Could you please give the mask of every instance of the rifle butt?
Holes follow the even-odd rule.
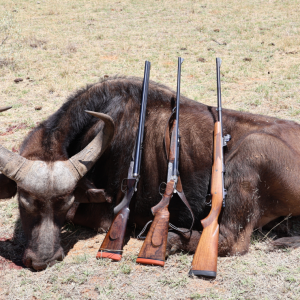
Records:
[[[218,246],[219,232],[219,225],[217,219],[205,228],[204,228],[193,259],[191,269],[188,275],[205,276],[203,277],[216,278],[217,268]]]
[[[145,264],[161,266],[163,267],[165,263],[166,248],[167,244],[167,239],[169,223],[169,218],[170,214],[166,206],[164,208],[156,213],[154,220],[152,224],[137,258],[136,262],[141,264]]]
[[[128,219],[130,211],[128,207],[124,207],[115,217],[112,224],[103,241],[101,246],[98,251],[96,258],[106,258],[111,259],[114,261],[120,261],[122,257],[123,248],[126,229]]]

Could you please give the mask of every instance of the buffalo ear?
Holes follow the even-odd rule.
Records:
[[[85,177],[83,177],[78,183],[78,184],[74,192],[75,200],[76,202],[83,203],[104,203],[106,202],[111,203],[112,201],[111,197],[108,196],[103,189],[97,189],[95,185]]]
[[[17,191],[17,184],[12,180],[7,177],[3,174],[0,174],[0,199],[4,199],[14,197]]]

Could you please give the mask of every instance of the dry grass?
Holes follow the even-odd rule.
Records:
[[[125,246],[122,261],[118,263],[111,262],[106,260],[96,260],[95,255],[104,238],[104,234],[98,234],[78,226],[66,225],[62,231],[62,238],[64,250],[67,255],[63,262],[38,273],[27,269],[23,269],[20,259],[25,242],[17,217],[18,211],[14,200],[2,202],[0,208],[3,213],[0,220],[2,223],[0,233],[0,252],[3,257],[0,263],[0,299],[273,299],[299,299],[300,264],[299,266],[300,249],[280,249],[274,250],[269,244],[270,239],[266,239],[259,233],[254,234],[249,253],[241,257],[218,258],[218,275],[216,280],[208,281],[197,278],[191,278],[187,276],[192,260],[192,255],[182,253],[170,256],[166,262],[165,268],[139,265],[135,263],[142,242],[135,239],[130,239],[129,243]],[[14,238],[12,238],[14,225],[15,224]]]
[[[177,57],[181,56],[185,59],[182,69],[182,93],[205,104],[216,105],[215,56],[222,57],[222,91],[224,107],[300,121],[299,85],[300,55],[299,22],[300,2],[296,0],[284,1],[260,1],[256,0],[234,1],[194,1],[190,0],[168,1],[109,1],[81,0],[17,1],[7,0],[0,3],[0,48],[1,106],[12,105],[14,109],[0,114],[1,128],[0,143],[11,149],[17,149],[29,130],[56,110],[71,92],[106,75],[120,74],[142,76],[145,59],[152,62],[151,79],[165,84],[175,89]],[[278,250],[270,252],[267,241],[254,240],[249,253],[242,257],[219,258],[218,278],[212,282],[186,277],[193,256],[182,254],[174,255],[168,259],[165,269],[140,266],[133,263],[139,244],[132,240],[130,246],[125,252],[125,258],[120,264],[96,261],[94,256],[102,236],[80,228],[67,228],[63,234],[68,254],[64,262],[39,273],[24,269],[20,270],[12,269],[14,265],[0,261],[0,299],[214,299],[299,299],[299,250]],[[13,199],[0,203],[0,251],[2,256],[18,263],[25,242],[18,221],[17,202]],[[2,241],[13,235],[15,229],[15,238],[11,241]],[[18,84],[13,81],[17,78],[23,78]],[[42,110],[34,110],[38,106],[42,106]]]

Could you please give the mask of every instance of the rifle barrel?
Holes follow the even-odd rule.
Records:
[[[216,64],[217,82],[217,90],[218,108],[218,120],[222,125],[222,111],[221,88],[220,72],[221,60],[220,58],[216,58]]]
[[[149,61],[145,61],[144,77],[143,84],[142,95],[142,99],[140,111],[138,134],[136,142],[134,157],[134,162],[133,175],[136,179],[138,176],[139,178],[141,161],[142,147],[144,131],[144,128],[146,113],[147,100],[149,83],[150,71],[151,64]]]
[[[175,140],[178,144],[179,136],[179,117],[180,97],[180,90],[181,70],[181,64],[182,64],[184,59],[180,57],[178,57],[178,67],[177,82],[177,86],[176,105],[176,128],[175,132],[176,132]],[[173,176],[178,176],[178,167],[179,161],[178,163],[179,153],[179,147],[176,147],[175,150],[175,157],[173,167]]]

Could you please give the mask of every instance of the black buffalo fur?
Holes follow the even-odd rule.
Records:
[[[223,133],[231,135],[232,139],[224,149],[226,164],[225,186],[228,191],[225,207],[220,218],[220,229],[219,250],[220,256],[247,252],[252,231],[281,216],[300,214],[299,182],[300,126],[296,123],[275,118],[223,109]],[[102,126],[102,122],[83,111],[87,110],[101,112],[109,115],[114,119],[116,131],[111,144],[95,165],[86,176],[99,188],[104,189],[113,200],[112,204],[80,204],[73,220],[76,223],[98,229],[107,229],[111,221],[113,207],[122,200],[121,181],[126,177],[137,131],[142,90],[142,80],[138,78],[113,77],[79,90],[66,101],[61,108],[31,132],[25,140],[21,148],[21,154],[29,159],[51,161],[64,160],[81,150],[90,142]],[[196,220],[192,237],[187,239],[175,233],[169,233],[169,250],[174,251],[179,249],[194,252],[199,239],[201,227],[200,220],[206,216],[209,210],[205,204],[211,175],[213,144],[213,130],[216,117],[216,109],[181,96],[181,100],[179,125],[181,138],[180,158],[179,169],[185,194],[193,210]],[[165,127],[175,101],[175,92],[167,87],[150,81],[140,180],[131,204],[130,223],[142,228],[148,220],[153,218],[150,209],[161,200],[158,189],[160,183],[166,181],[167,173],[167,162],[163,140]],[[175,194],[169,208],[171,222],[178,227],[189,228],[191,223],[191,215]],[[105,223],[101,218],[109,220]]]

